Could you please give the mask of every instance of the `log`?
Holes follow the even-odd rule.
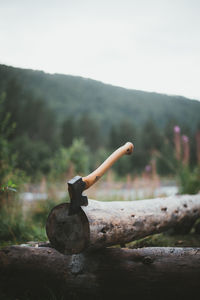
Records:
[[[0,250],[0,290],[3,295],[14,295],[12,299],[21,299],[33,299],[120,299],[130,299],[135,299],[132,297],[140,297],[140,299],[170,299],[185,299],[185,296],[190,297],[199,291],[200,281],[200,248],[162,248],[158,247],[152,248],[131,249],[107,248],[93,252],[85,252],[80,254],[64,255],[52,248],[48,247],[31,247],[11,246]]]
[[[93,250],[119,244],[121,245],[146,236],[164,231],[173,227],[184,227],[188,224],[192,225],[200,215],[200,194],[196,195],[188,195],[137,201],[102,202],[93,200],[89,200],[89,206],[82,206],[77,214],[68,216],[69,208],[69,204],[63,203],[53,208],[47,220],[46,229],[48,237],[54,248],[65,254],[74,254],[79,253],[85,250]]]

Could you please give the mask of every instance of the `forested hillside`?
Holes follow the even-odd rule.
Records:
[[[190,154],[189,162],[193,168],[197,163],[197,135],[200,127],[200,102],[176,96],[171,96],[126,89],[105,84],[89,79],[65,75],[52,75],[39,71],[27,70],[0,65],[0,162],[1,166],[0,178],[8,179],[7,174],[13,174],[13,170],[20,170],[32,178],[50,174],[55,178],[68,170],[72,165],[77,173],[86,174],[107,157],[109,153],[127,141],[132,141],[135,146],[134,154],[129,160],[123,159],[114,166],[115,171],[121,176],[130,172],[137,174],[143,172],[145,168],[156,156],[158,173],[162,175],[176,173],[174,150],[174,128],[178,126],[183,136],[182,144],[185,139],[189,140]]]
[[[178,124],[183,124],[194,130],[200,119],[200,102],[177,96],[170,96],[156,93],[152,93],[134,90],[130,90],[106,84],[89,79],[73,76],[56,74],[52,75],[39,71],[28,70],[10,67],[4,65],[0,65],[0,88],[2,92],[10,80],[14,79],[21,85],[24,90],[29,92],[37,98],[43,98],[56,113],[57,119],[61,122],[69,116],[76,118],[84,113],[88,113],[96,119],[104,129],[125,119],[129,120],[133,125],[141,126],[146,121],[151,118],[159,127],[163,128],[169,120],[175,120]]]

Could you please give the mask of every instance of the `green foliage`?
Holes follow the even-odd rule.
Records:
[[[100,131],[98,123],[96,122],[94,118],[93,118],[88,114],[83,114],[78,121],[77,128],[77,135],[79,138],[83,138],[87,146],[93,151],[99,148],[100,144]]]
[[[173,148],[173,125],[178,124],[191,139],[191,162],[194,167],[196,163],[194,136],[194,131],[199,120],[200,110],[200,103],[196,101],[189,101],[184,98],[124,89],[108,85],[95,81],[72,76],[56,75],[51,75],[36,71],[24,70],[0,65],[0,91],[4,92],[4,102],[1,106],[3,107],[4,121],[0,125],[3,131],[9,129],[7,133],[0,137],[0,152],[4,157],[0,162],[3,166],[0,172],[11,174],[12,170],[17,168],[36,180],[42,174],[56,176],[65,172],[71,163],[79,164],[76,169],[84,172],[97,165],[98,148],[104,148],[108,152],[117,148],[128,140],[133,142],[135,146],[134,155],[128,158],[124,158],[113,167],[121,175],[129,173],[141,173],[150,161],[154,151],[160,154],[157,163],[159,174],[166,175],[174,172],[168,163],[174,165]],[[87,147],[87,162],[82,163],[68,151],[72,147],[73,139],[83,139]],[[79,156],[84,155],[80,152]]]
[[[157,169],[159,174],[165,176],[170,174],[172,175],[176,175],[177,173],[178,167],[178,163],[175,158],[174,155],[174,149],[169,140],[168,140],[164,137],[163,145],[162,146],[161,150],[156,152],[155,155],[157,163]]]
[[[0,116],[1,120],[0,127],[0,176],[1,184],[3,184],[3,179],[8,180],[9,175],[13,173],[13,169],[17,169],[25,172],[28,176],[35,177],[40,173],[47,174],[50,170],[51,160],[58,145],[58,134],[54,115],[52,112],[42,100],[35,99],[28,93],[24,93],[22,89],[16,80],[10,80],[5,87],[5,92],[0,98]]]
[[[163,142],[163,137],[160,131],[158,126],[156,126],[155,122],[151,119],[150,119],[144,124],[141,135],[143,140],[143,147],[144,147],[146,151],[151,152],[156,149],[156,150],[160,150],[162,146]]]
[[[72,144],[70,148],[68,148],[69,156],[69,163],[71,163],[75,168],[75,173],[81,175],[81,174],[84,175],[88,173],[89,171],[90,152],[83,139],[74,139]]]
[[[18,194],[13,192],[9,190],[0,191],[0,246],[10,242],[15,243],[21,243],[31,241],[43,241],[47,240],[45,229],[46,220],[51,209],[55,206],[61,202],[57,200],[52,200],[52,198],[48,198],[47,200],[38,200],[31,204],[24,203],[19,199]],[[66,198],[60,201],[66,202]]]
[[[63,123],[61,129],[61,141],[63,146],[67,148],[67,147],[71,146],[72,143],[74,138],[75,138],[77,134],[76,123],[74,119],[70,117],[71,118],[67,118]]]
[[[17,194],[7,190],[0,193],[1,200],[0,205],[0,245],[10,242],[15,243],[21,243],[31,241],[43,241],[47,240],[45,229],[46,220],[48,215],[50,211],[58,202],[54,200],[49,199],[45,200],[37,201],[32,205],[28,206],[25,211],[23,202],[19,199]]]
[[[102,162],[98,157],[98,149],[103,149],[108,154],[129,140],[135,144],[134,154],[130,157],[124,157],[114,165],[114,170],[121,176],[130,173],[142,173],[154,154],[157,153],[157,169],[161,175],[175,174],[176,164],[174,159],[173,138],[173,125],[178,124],[190,138],[191,144],[190,152],[192,166],[196,166],[196,146],[194,141],[195,127],[199,121],[200,109],[200,103],[195,101],[189,101],[183,98],[124,89],[115,87],[91,80],[71,76],[49,75],[42,72],[13,68],[0,65],[0,89],[3,93],[0,100],[0,116],[2,120],[0,126],[0,172],[1,184],[6,184],[16,170],[22,171],[28,176],[35,180],[39,179],[43,174],[57,178],[64,173],[73,165],[76,172],[86,174]]]
[[[128,244],[128,248],[133,248],[154,247],[199,247],[200,245],[200,235],[198,234],[192,234],[192,233],[185,235],[173,235],[168,232],[164,232],[166,233],[155,234],[132,242]]]
[[[49,176],[50,177],[55,180],[55,178],[58,178],[62,176],[67,173],[67,171],[70,165],[70,161],[69,150],[63,147],[60,147],[56,152],[54,156],[51,160],[50,163],[51,163],[50,167],[50,171]]]
[[[108,148],[102,147],[101,147],[94,153],[95,154],[91,153],[90,160],[92,168],[92,169],[96,168],[109,157],[110,154],[111,156],[112,151],[107,149]]]
[[[22,210],[22,205],[15,195],[9,191],[5,191],[0,194],[1,199],[0,206],[0,241],[3,242],[8,241],[12,241],[16,243],[18,241],[22,241],[31,239],[33,236],[34,229],[31,227],[27,227],[27,225],[24,218]]]
[[[35,141],[31,139],[26,135],[21,135],[15,138],[12,143],[12,147],[15,149],[17,156],[17,161],[16,163],[18,168],[25,171],[28,175],[32,177],[32,178],[37,177],[41,174],[46,174],[50,172],[51,166],[51,161],[53,154],[48,145],[48,144],[40,140]]]
[[[196,167],[192,172],[189,167],[183,166],[181,166],[178,174],[179,176],[180,193],[183,194],[195,194],[199,192],[200,190],[200,167]]]
[[[132,123],[128,120],[124,119],[124,120],[119,123],[119,124],[112,126],[111,130],[110,131],[109,143],[110,149],[115,149],[122,145],[128,141],[130,141],[134,142],[136,138],[136,130]]]
[[[0,188],[0,192],[5,192],[7,190],[16,192],[16,187],[18,186],[14,183],[13,183],[11,179],[6,183],[8,184],[1,184]]]
[[[36,201],[31,208],[31,209],[28,213],[28,219],[33,221],[32,222],[32,223],[37,225],[37,227],[44,228],[45,228],[47,218],[52,208],[59,204],[58,201],[56,201],[50,198],[46,199],[48,200],[40,200]]]
[[[99,125],[97,121],[88,114],[83,114],[80,118],[76,119],[71,117],[66,119],[63,123],[61,127],[61,139],[63,146],[67,147],[71,146],[72,143],[75,138],[79,138],[84,139],[84,140],[87,145],[92,151],[95,151],[100,147],[101,139],[102,141]]]
[[[7,83],[5,91],[5,101],[4,110],[11,117],[9,118],[10,126],[14,123],[16,128],[14,132],[8,136],[8,140],[11,141],[24,134],[34,141],[42,141],[48,144],[51,150],[54,150],[56,146],[58,137],[57,136],[56,120],[53,112],[42,99],[34,98],[29,92],[24,92],[22,88],[16,80],[12,80]]]
[[[8,141],[8,137],[10,133],[13,129],[15,127],[11,123],[9,127],[9,124],[10,116],[9,112],[6,112],[4,107],[5,103],[5,95],[2,94],[0,97],[0,121],[1,119],[0,126],[0,183],[1,185],[6,184],[7,178],[12,169],[13,157],[11,153],[11,149],[10,149]]]
[[[180,178],[180,192],[194,194],[200,190],[200,169],[192,167],[197,164],[196,152],[196,146],[194,137],[196,125],[199,120],[200,110],[200,103],[182,98],[137,91],[132,91],[107,85],[94,81],[70,76],[48,75],[43,73],[0,66],[0,191],[0,243],[12,241],[15,243],[33,240],[46,240],[45,225],[47,216],[52,208],[59,203],[51,196],[48,200],[37,201],[32,206],[25,210],[23,204],[18,198],[18,194],[15,190],[20,191],[21,182],[36,181],[44,175],[54,181],[59,179],[73,166],[75,174],[86,175],[104,161],[114,150],[128,141],[134,142],[135,147],[133,156],[123,156],[113,167],[119,177],[124,177],[127,173],[134,174],[142,173],[153,157],[157,157],[157,171],[162,175],[177,174]],[[177,123],[189,137],[191,144],[190,152],[192,165],[183,168],[175,159],[174,153],[173,128]],[[167,245],[168,241],[164,240],[160,244]]]
[[[15,149],[12,149],[12,145],[10,145],[9,140],[9,136],[14,132],[15,128],[15,124],[10,121],[11,117],[10,113],[6,111],[5,107],[6,99],[5,94],[0,95],[0,121],[1,119],[0,126],[0,207],[1,205],[3,192],[10,190],[15,191],[16,188],[24,178],[24,174],[21,170],[17,169],[16,154]]]
[[[139,128],[150,118],[154,120],[157,126],[163,128],[169,120],[173,119],[185,124],[194,130],[199,121],[200,109],[200,103],[197,101],[192,101],[182,97],[164,95],[156,93],[151,93],[134,90],[130,90],[113,86],[89,79],[66,75],[61,75],[57,74],[53,75],[38,71],[26,70],[0,65],[0,90],[4,91],[7,83],[11,78],[17,79],[23,90],[28,91],[36,98],[43,99],[47,102],[50,107],[55,111],[60,122],[66,121],[66,117],[77,118],[89,112],[100,124],[103,133],[108,133],[109,128],[114,125],[125,119],[133,123]]]

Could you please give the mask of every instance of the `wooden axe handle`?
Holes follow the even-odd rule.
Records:
[[[87,176],[82,178],[82,179],[86,184],[86,188],[84,189],[87,189],[100,179],[104,174],[114,163],[116,161],[122,156],[126,154],[128,155],[132,153],[133,151],[134,146],[132,143],[128,142],[123,146],[122,146],[119,148],[108,157],[96,170]]]

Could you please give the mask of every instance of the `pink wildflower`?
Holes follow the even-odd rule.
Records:
[[[175,127],[174,125],[174,136],[175,152],[176,158],[179,162],[181,158],[181,146],[180,131],[180,127],[176,125]]]
[[[188,136],[184,135],[182,135],[182,140],[184,143],[188,143],[189,141],[189,140]]]
[[[176,133],[180,133],[180,128],[177,124],[175,127],[174,125],[174,132]]]
[[[183,164],[187,166],[189,163],[190,150],[189,145],[189,138],[185,135],[182,136],[183,148]]]
[[[145,168],[145,170],[148,174],[151,170],[151,165],[146,165]]]

